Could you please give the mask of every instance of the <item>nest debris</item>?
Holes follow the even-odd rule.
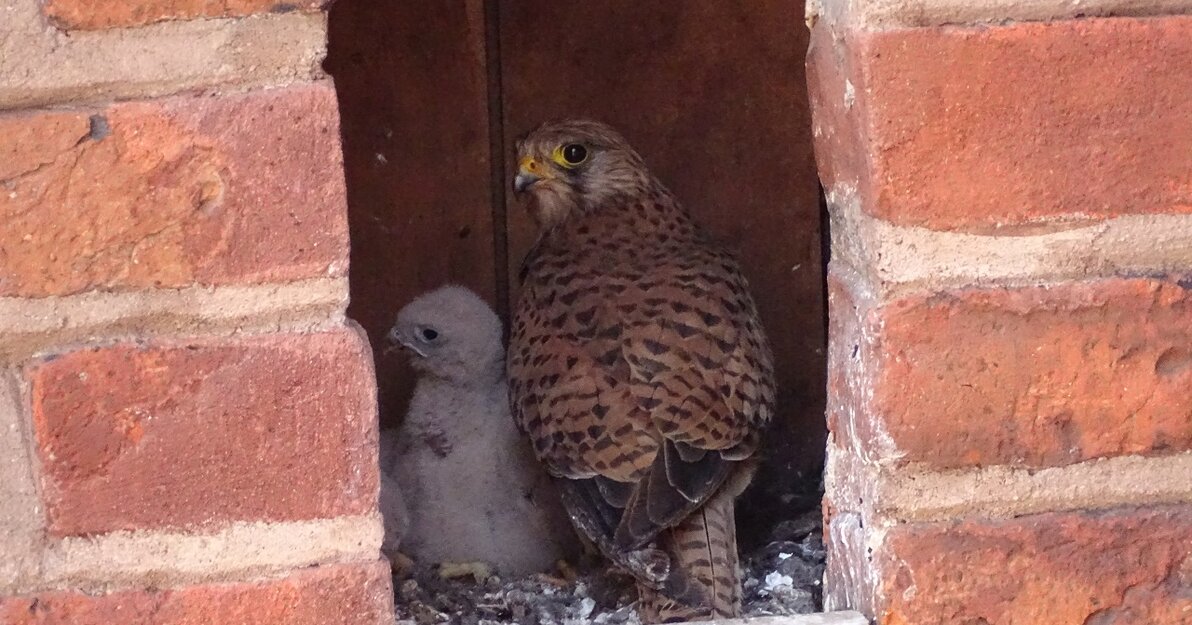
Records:
[[[541,574],[519,579],[503,580],[482,563],[414,567],[394,577],[398,625],[492,625],[514,623],[521,625],[640,625],[634,606],[635,596],[631,579],[594,561],[583,561],[578,570],[562,564],[557,575]],[[818,509],[775,526],[766,544],[742,559],[743,612],[745,616],[789,615],[816,612],[822,609],[822,580],[826,558]]]

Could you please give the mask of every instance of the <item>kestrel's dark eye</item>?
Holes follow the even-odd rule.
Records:
[[[568,144],[563,148],[562,153],[563,157],[567,164],[572,165],[578,165],[585,161],[588,155],[587,149],[582,144]]]
[[[424,328],[419,331],[420,336],[424,341],[429,342],[433,342],[438,338],[439,334],[437,331],[431,328]]]

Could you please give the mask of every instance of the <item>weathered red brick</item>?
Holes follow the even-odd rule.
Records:
[[[974,520],[893,526],[880,535],[868,528],[872,549],[833,549],[824,590],[835,608],[847,603],[877,617],[880,625],[1178,625],[1192,622],[1192,559],[1187,546],[1192,543],[1192,506],[1177,506],[1090,512],[1052,513],[1007,520]],[[836,517],[829,529],[830,543],[855,544],[866,539],[836,534],[856,532],[846,517]],[[858,579],[873,585],[869,588],[852,587]]]
[[[201,18],[238,17],[267,12],[316,11],[326,4],[325,0],[88,0],[46,0],[43,11],[52,22],[62,28],[72,30],[94,30],[138,26],[161,21]]]
[[[971,288],[930,295],[913,295],[882,304],[860,295],[846,279],[836,274],[831,280],[829,426],[842,445],[853,446],[871,459],[896,460],[948,467],[1000,464],[1051,466],[1113,455],[1172,453],[1192,449],[1192,307],[1192,292],[1186,284],[1152,279],[1112,279],[1039,287],[988,289]]]
[[[110,290],[202,284],[257,283],[344,273],[348,248],[345,197],[335,95],[329,83],[214,97],[189,96],[114,105],[95,110],[45,111],[0,115],[0,136],[8,137],[0,153],[0,294],[35,297],[68,294],[93,289]]]
[[[939,229],[982,231],[1050,223],[1096,220],[1126,214],[1192,212],[1192,91],[1192,16],[1169,16],[1143,19],[1118,18],[1011,24],[1003,26],[913,28],[867,31],[821,19],[814,30],[809,69],[820,172],[827,185],[857,187],[865,211],[896,223]]]
[[[0,599],[0,623],[7,625],[393,625],[391,578],[387,564],[379,562],[324,566],[297,571],[284,578],[236,583],[199,585],[174,589],[122,591],[98,596],[66,591]]]
[[[42,465],[43,493],[50,532],[55,536],[92,534],[124,529],[193,527],[239,520],[297,520],[366,513],[375,510],[377,491],[375,388],[371,357],[362,334],[346,329],[307,335],[273,335],[177,344],[121,345],[77,351],[32,365],[29,374],[35,435]]]

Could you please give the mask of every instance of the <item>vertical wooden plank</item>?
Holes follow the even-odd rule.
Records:
[[[506,145],[544,120],[586,115],[616,125],[644,156],[651,167],[713,233],[739,250],[778,358],[779,418],[769,448],[771,470],[763,473],[751,495],[760,505],[747,506],[761,525],[786,515],[781,502],[807,506],[807,499],[791,502],[791,495],[814,490],[821,470],[826,432],[824,422],[825,350],[819,192],[813,161],[804,70],[807,35],[801,2],[770,0],[736,3],[708,0],[685,2],[506,0],[501,3],[500,26]],[[534,239],[534,228],[518,199],[509,197],[508,218],[510,277]]]
[[[351,303],[348,314],[365,326],[377,356],[382,423],[395,424],[403,415],[414,382],[401,353],[382,354],[384,338],[398,309],[418,294],[448,282],[467,285],[495,304],[494,232],[492,218],[484,9],[482,0],[439,0],[435,2],[364,0],[338,0],[330,11],[329,55],[325,65],[336,81],[341,112],[348,188],[351,235]]]

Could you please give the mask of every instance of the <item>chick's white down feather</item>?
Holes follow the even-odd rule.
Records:
[[[390,474],[405,503],[409,525],[402,530],[392,529],[401,523],[397,509],[386,518],[387,536],[401,534],[399,549],[419,563],[485,561],[505,575],[518,575],[547,570],[559,559],[575,551],[577,542],[550,482],[509,414],[499,318],[479,296],[463,287],[447,286],[423,295],[401,310],[389,338],[405,345],[419,377],[407,415],[396,432],[382,432],[382,457],[389,457],[382,471]]]

